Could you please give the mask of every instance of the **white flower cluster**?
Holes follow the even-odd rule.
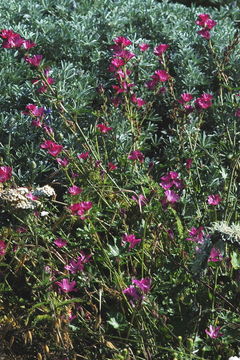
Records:
[[[26,194],[32,193],[32,195],[42,197],[56,197],[56,194],[54,190],[51,186],[47,185],[46,185],[42,187],[37,187],[36,189],[32,191],[25,187],[21,187],[14,189],[7,189],[0,192],[0,205],[6,206],[9,207],[16,209],[26,209],[33,210],[40,206],[41,202],[37,200],[33,200],[30,198],[25,196],[28,195]]]
[[[29,189],[24,187],[18,187],[20,188],[13,189],[9,189],[5,190],[0,193],[0,204],[6,205],[16,209],[34,209],[41,204],[39,201],[34,201],[30,199],[25,196],[28,192],[29,194]]]

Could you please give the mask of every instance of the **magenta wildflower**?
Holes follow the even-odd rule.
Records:
[[[109,171],[113,171],[117,169],[117,165],[113,164],[115,163],[109,162],[108,165],[108,169]]]
[[[141,151],[137,150],[133,150],[135,151],[132,151],[128,157],[128,159],[133,160],[137,160],[141,162],[142,164],[144,160],[144,155]]]
[[[54,283],[57,284],[64,293],[74,292],[78,290],[75,288],[76,284],[76,281],[74,281],[70,282],[69,279],[66,278],[56,282]]]
[[[65,167],[69,164],[69,160],[66,158],[61,159],[63,158],[56,158],[56,160],[60,166]]]
[[[127,288],[123,290],[123,293],[127,296],[131,298],[130,303],[134,306],[136,302],[142,303],[141,302],[144,298],[144,294],[146,294],[150,291],[151,283],[151,279],[149,278],[143,278],[140,280],[135,279],[131,282],[135,285],[131,285]]]
[[[89,152],[84,152],[82,153],[77,155],[78,158],[81,159],[86,160],[89,156],[90,155]]]
[[[85,218],[85,213],[92,208],[92,202],[84,202],[84,201],[82,202],[73,204],[69,206],[70,211],[71,209],[72,215],[78,215],[83,221]]]
[[[68,192],[72,195],[78,195],[84,190],[79,187],[75,185],[74,185],[68,188]]]
[[[178,173],[174,171],[170,171],[170,172],[160,178],[161,180],[162,181],[158,184],[164,189],[167,190],[171,188],[172,186],[176,186],[176,188],[181,189],[183,188],[183,184],[181,180],[179,179],[179,175]]]
[[[219,204],[222,200],[223,199],[219,196],[221,195],[215,194],[217,195],[209,195],[208,198],[208,203],[209,205],[213,205],[215,206]]]
[[[6,247],[7,247],[6,243],[2,240],[0,240],[0,256],[1,256],[5,255],[6,251]]]
[[[169,45],[167,44],[161,44],[157,45],[154,49],[154,54],[160,57],[169,47]]]
[[[190,158],[186,159],[186,169],[189,170],[190,170],[190,169],[192,165],[192,161],[194,161]]]
[[[211,36],[210,31],[206,29],[202,29],[202,30],[197,31],[197,34],[206,39],[209,40]]]
[[[45,142],[40,145],[41,148],[49,150],[48,151],[48,153],[55,157],[63,150],[63,146],[56,143],[50,140],[46,140]]]
[[[12,167],[6,166],[1,166],[0,169],[0,183],[6,182],[8,180],[12,177]]]
[[[172,190],[167,190],[164,192],[166,199],[166,200],[168,203],[172,203],[172,204],[179,201],[180,197],[178,194],[177,194]]]
[[[205,333],[210,337],[214,339],[218,338],[219,337],[223,336],[222,332],[221,334],[220,331],[221,327],[220,326],[216,327],[215,328],[212,324],[211,326],[210,324],[209,329],[205,329]]]
[[[127,50],[119,50],[121,51],[116,51],[113,55],[114,57],[118,57],[122,58],[125,62],[127,62],[131,59],[136,56],[135,54]],[[116,66],[112,61],[111,63]]]
[[[39,199],[39,197],[30,192],[26,194],[25,193],[25,197],[27,197],[29,199],[33,201],[35,201]]]
[[[37,67],[39,66],[43,58],[43,56],[41,55],[35,55],[32,57],[25,57],[25,61],[34,66]]]
[[[124,48],[132,44],[132,42],[128,39],[122,36],[120,36],[114,39],[113,40],[114,43],[120,48]]]
[[[148,51],[148,49],[150,45],[146,43],[143,43],[138,45],[140,50],[140,51],[145,52],[147,49]]]
[[[76,261],[73,259],[71,259],[70,263],[64,267],[67,270],[71,273],[74,274],[78,272],[79,271],[83,271],[84,269],[84,264],[89,262],[89,260],[91,257],[91,255],[85,255],[83,251],[82,253],[81,251],[80,256],[78,256]]]
[[[199,15],[198,16],[198,20],[197,18],[196,24],[206,29],[211,30],[217,23],[213,19],[212,20],[208,14],[201,14]]]
[[[58,247],[61,248],[67,245],[67,241],[61,238],[57,238],[54,240],[54,244]]]
[[[131,101],[137,105],[139,107],[141,107],[146,104],[146,101],[141,98],[137,98],[135,94],[134,93],[131,97]]]
[[[6,30],[5,35],[0,37],[5,39],[2,44],[2,47],[8,49],[14,48],[18,48],[21,47],[24,41],[24,40],[19,34],[14,32],[10,30]]]
[[[122,241],[124,242],[128,242],[130,244],[129,249],[131,249],[135,247],[136,245],[142,241],[142,239],[136,239],[135,235],[131,234],[133,235],[129,235],[125,234],[124,236],[123,234]]]
[[[29,40],[24,40],[22,44],[22,47],[27,50],[31,48],[36,46],[37,44],[32,42]]]
[[[211,94],[205,93],[200,96],[200,97],[195,100],[195,105],[197,109],[206,109],[212,106],[212,102],[213,96]]]
[[[142,300],[143,296],[142,296],[134,285],[130,285],[129,287],[123,290],[123,292],[126,296],[131,297],[132,297],[134,301],[137,301]],[[132,303],[133,305],[133,302]]]
[[[222,260],[223,258],[223,257],[220,251],[217,249],[213,247],[211,250],[210,255],[208,259],[208,262],[217,262]]]
[[[118,68],[125,65],[125,61],[123,59],[115,58],[111,60],[111,65],[112,65],[117,68]]]
[[[114,128],[106,126],[106,125],[102,123],[100,124],[99,124],[96,126],[98,130],[102,133],[106,133],[112,130]]]
[[[156,81],[164,82],[170,79],[170,75],[164,70],[157,70],[153,73],[155,74],[151,76],[152,79]]]
[[[25,110],[23,112],[24,115],[31,115],[35,117],[40,117],[40,118],[44,116],[45,111],[44,107],[39,107],[33,104],[28,104],[25,108]]]
[[[177,101],[180,102],[178,103],[185,104],[187,102],[191,101],[193,98],[193,96],[189,93],[182,93],[181,95],[181,99]]]
[[[196,227],[192,227],[189,231],[190,238],[186,238],[186,240],[191,241],[202,244],[204,241],[204,228],[205,227],[201,226],[197,228]]]
[[[132,280],[132,284],[133,283],[139,288],[140,288],[143,293],[146,294],[150,291],[151,284],[152,280],[149,278],[142,278],[141,280],[137,280],[137,279]]]
[[[132,200],[136,201],[138,203],[140,210],[141,208],[141,207],[146,205],[148,201],[146,197],[144,195],[140,194],[136,196],[132,196]]]

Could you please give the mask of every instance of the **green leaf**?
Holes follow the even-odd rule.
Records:
[[[234,269],[240,269],[240,255],[239,253],[235,251],[235,253],[234,251],[231,255],[231,263]]]

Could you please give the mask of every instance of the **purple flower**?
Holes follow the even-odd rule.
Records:
[[[180,196],[173,191],[171,190],[166,190],[164,193],[166,198],[165,198],[168,203],[172,203],[172,204],[179,201],[180,197]]]
[[[134,248],[140,241],[141,243],[141,239],[136,239],[134,234],[130,235],[125,234],[124,236],[123,234],[122,240],[123,242],[127,242],[130,243],[129,249]]]
[[[66,278],[56,282],[54,283],[57,284],[64,293],[73,292],[77,291],[76,287],[75,289],[76,283],[76,281],[74,281],[70,282],[69,279]]]
[[[141,280],[137,280],[137,279],[132,280],[132,284],[133,283],[139,288],[140,288],[143,293],[146,294],[150,291],[151,283],[152,282],[150,278],[142,278]]]
[[[213,247],[211,250],[210,256],[209,257],[208,262],[217,262],[222,260],[223,258],[223,257],[220,251],[217,249]]]
[[[216,327],[215,327],[211,325],[209,326],[209,330],[207,329],[205,329],[206,334],[210,337],[214,339],[218,338],[219,337],[223,336],[223,334],[219,332],[221,328],[220,326]]]
[[[128,157],[128,159],[133,160],[137,160],[141,162],[141,164],[144,160],[144,156],[142,152],[138,150],[133,150],[135,151],[132,151]]]
[[[138,45],[140,50],[140,51],[144,52],[144,51],[148,50],[148,49],[150,45],[145,43],[140,44]]]
[[[83,251],[82,253],[81,251],[80,256],[78,256],[76,261],[73,259],[71,259],[70,263],[64,267],[67,270],[71,273],[74,274],[79,271],[83,271],[84,269],[84,264],[88,262],[92,255],[85,255]]]
[[[84,190],[79,187],[75,185],[72,185],[74,186],[68,188],[68,192],[72,195],[78,195]]]
[[[202,226],[198,227],[200,228],[192,227],[189,231],[189,235],[191,236],[190,238],[186,238],[186,240],[195,242],[201,244],[204,242],[204,227]]]
[[[139,292],[134,285],[129,285],[131,286],[123,290],[123,293],[127,296],[132,297],[135,301],[142,300],[143,297],[142,296]]]
[[[61,159],[63,158],[56,158],[56,160],[60,166],[66,167],[69,163],[69,160],[66,158]]]
[[[209,195],[208,198],[208,203],[209,205],[213,205],[215,206],[219,204],[222,200],[220,196],[217,194],[215,195]]]
[[[67,241],[61,238],[57,238],[54,240],[54,244],[58,247],[61,248],[67,245]]]
[[[1,256],[5,255],[6,251],[6,247],[7,247],[6,243],[2,240],[0,240],[0,256]]]
[[[1,166],[0,169],[0,183],[2,183],[10,179],[12,175],[12,167],[5,166]]]
[[[183,184],[181,180],[179,179],[179,175],[178,173],[174,171],[170,171],[170,172],[160,178],[161,180],[162,181],[158,184],[164,189],[167,190],[171,188],[172,186],[176,186],[176,188],[181,189],[183,188]]]

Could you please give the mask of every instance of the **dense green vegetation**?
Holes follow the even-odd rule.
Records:
[[[0,354],[10,359],[67,360],[87,359],[140,360],[164,360],[237,359],[239,348],[239,274],[240,269],[239,182],[240,157],[239,146],[240,91],[239,80],[239,10],[234,1],[211,0],[207,1],[107,0],[59,0],[3,1],[0,6],[1,31],[0,36],[1,89],[0,103],[0,333],[2,338]]]

